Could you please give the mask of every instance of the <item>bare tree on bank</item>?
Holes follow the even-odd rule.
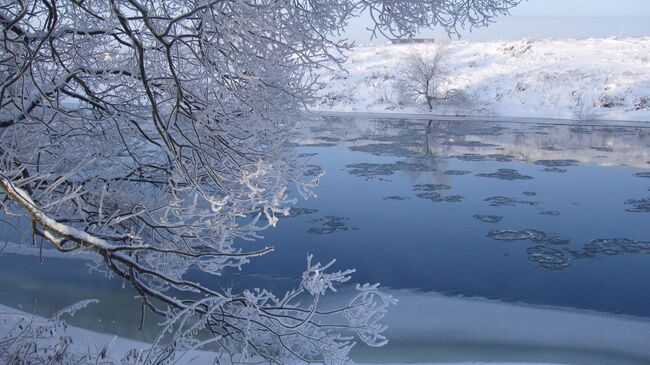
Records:
[[[439,41],[428,43],[423,47],[411,50],[409,54],[403,58],[399,78],[396,82],[398,91],[402,97],[415,101],[424,99],[430,111],[432,111],[436,102],[446,99],[446,92],[443,87],[448,73],[446,67],[446,63],[448,55],[449,43],[446,39]]]
[[[307,198],[317,181],[305,178],[284,145],[291,122],[313,95],[314,71],[326,62],[342,63],[346,44],[338,35],[351,18],[367,10],[376,23],[374,32],[399,37],[412,35],[420,27],[441,26],[453,34],[463,27],[481,26],[518,4],[520,0],[385,1],[377,0],[270,1],[188,0],[169,1],[147,0],[0,0],[0,205],[6,214],[26,215],[32,222],[32,234],[62,252],[85,250],[97,254],[96,268],[129,282],[142,299],[144,308],[167,319],[168,344],[137,358],[137,363],[158,363],[174,359],[174,351],[210,345],[235,363],[258,359],[274,364],[298,360],[343,364],[355,339],[341,334],[351,333],[368,345],[380,346],[386,342],[378,321],[393,300],[370,285],[363,286],[342,308],[321,310],[319,297],[350,278],[351,270],[335,272],[310,260],[297,288],[279,297],[263,289],[235,293],[215,290],[184,278],[191,268],[217,275],[272,251],[271,247],[249,253],[233,246],[234,239],[252,239],[288,212],[287,185],[292,183]]]

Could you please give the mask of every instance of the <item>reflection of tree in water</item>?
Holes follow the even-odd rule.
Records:
[[[436,175],[436,180],[441,183],[447,183],[447,176],[442,172],[446,169],[447,161],[445,157],[450,147],[442,143],[450,127],[449,122],[446,122],[429,120],[426,127],[425,134],[425,157],[427,157],[432,167],[435,168]]]
[[[436,181],[440,183],[447,183],[447,176],[443,173],[446,169],[447,163],[446,157],[449,153],[450,147],[444,143],[445,140],[451,127],[450,122],[429,120],[425,128],[423,152],[423,156],[417,157],[428,167],[430,172],[434,172]],[[419,176],[423,172],[415,172],[413,175]]]

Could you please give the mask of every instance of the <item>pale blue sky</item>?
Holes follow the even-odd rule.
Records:
[[[556,38],[573,37],[646,36],[650,36],[650,0],[528,0],[513,9],[510,16],[498,18],[495,23],[485,28],[462,32],[463,38],[473,40],[514,39],[525,37],[552,37]],[[351,39],[359,43],[366,43],[370,41],[369,32],[365,30],[370,24],[369,19],[361,18],[351,24],[346,34]],[[439,30],[423,30],[420,35],[424,37],[441,37],[445,34]]]

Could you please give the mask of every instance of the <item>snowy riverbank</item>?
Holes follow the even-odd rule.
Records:
[[[108,357],[116,360],[125,356],[129,351],[134,349],[141,350],[149,348],[146,343],[120,338],[110,334],[105,334],[91,331],[72,326],[67,326],[63,334],[71,337],[72,339],[70,350],[79,352],[90,351],[106,351]],[[1,340],[16,323],[15,319],[20,318],[27,314],[19,310],[4,306],[0,304],[0,338]],[[207,364],[213,362],[215,355],[209,352],[203,351],[192,351],[191,353],[186,354],[179,358],[177,364]],[[551,365],[553,364],[513,363],[500,363],[490,362],[491,365]],[[454,362],[454,365],[476,365],[485,363],[470,362],[464,363]],[[418,365],[433,365],[433,363],[418,363]],[[435,365],[452,365],[444,363],[435,363]],[[39,317],[35,317],[36,321],[44,320]],[[383,365],[393,365],[386,363],[382,362]],[[409,364],[415,364],[410,361]]]
[[[502,41],[480,42],[456,41],[450,43],[447,66],[448,76],[446,88],[462,90],[469,96],[469,102],[461,105],[438,105],[433,114],[472,116],[488,116],[575,119],[579,113],[583,119],[650,121],[650,37],[638,38],[576,39],[524,39],[516,41]],[[414,50],[423,52],[428,45],[423,44],[407,45],[361,45],[354,49],[344,66],[349,73],[339,70],[323,70],[320,77],[319,98],[311,108],[316,111],[358,112],[429,113],[424,104],[402,104],[395,85],[403,58]]]
[[[388,346],[381,348],[370,348],[360,345],[353,352],[353,358],[363,364],[489,364],[493,365],[518,364],[579,364],[602,365],[615,363],[629,365],[644,364],[650,357],[650,323],[647,319],[552,307],[543,307],[475,298],[451,297],[438,294],[404,290],[390,291],[400,302],[391,309],[384,323],[388,325],[387,334],[391,340]],[[116,337],[71,326],[65,332],[74,339],[74,350],[108,348],[112,357],[119,359],[131,349],[147,349],[146,343]],[[214,354],[202,350],[186,355],[181,364],[201,364],[213,358]],[[6,321],[8,313],[22,313],[15,309],[0,305],[0,339],[6,332],[12,321]],[[89,306],[83,311],[92,311],[94,306],[104,305],[100,303]]]

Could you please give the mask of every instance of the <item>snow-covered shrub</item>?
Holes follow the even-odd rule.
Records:
[[[638,98],[634,101],[634,109],[637,110],[641,110],[650,108],[650,97],[643,96]]]
[[[585,91],[579,90],[581,91],[573,90],[570,95],[573,102],[572,110],[573,114],[573,119],[580,121],[591,120],[595,118],[594,109],[594,103],[593,96],[587,96]]]
[[[624,97],[605,93],[600,97],[599,102],[599,106],[603,108],[616,108],[625,106],[624,101],[625,101]]]
[[[92,364],[117,365],[121,363],[111,358],[108,347],[80,352],[75,346],[75,340],[82,340],[73,338],[67,331],[68,326],[62,316],[73,316],[75,312],[82,309],[89,304],[96,302],[91,300],[78,303],[63,309],[47,319],[20,312],[10,313],[0,313],[0,322],[10,330],[0,340],[0,363],[4,364],[27,365],[47,365],[51,364],[64,365],[88,365]]]

